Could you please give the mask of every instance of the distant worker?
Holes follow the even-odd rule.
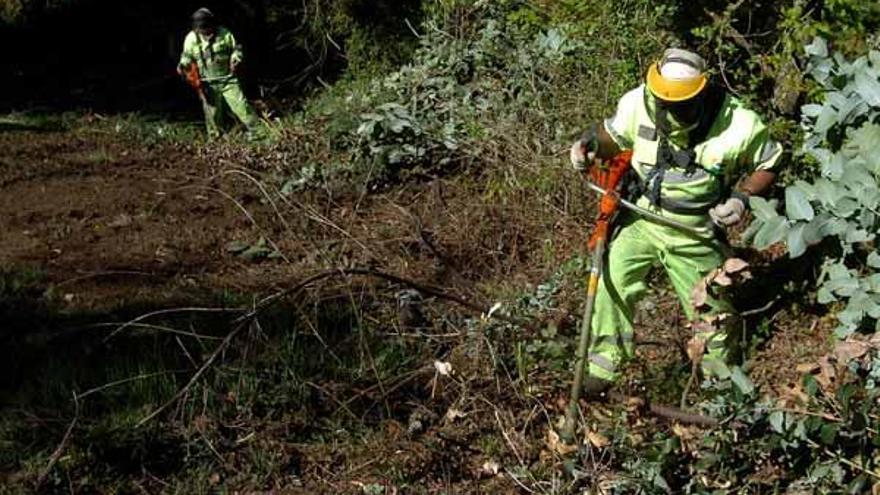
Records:
[[[600,394],[621,376],[621,364],[634,354],[633,314],[637,302],[646,294],[649,269],[655,264],[664,268],[689,320],[703,332],[699,336],[706,345],[702,363],[703,373],[710,376],[725,375],[727,355],[725,324],[712,316],[732,313],[729,301],[710,299],[711,310],[699,315],[692,306],[692,291],[696,284],[724,261],[722,245],[724,234],[714,238],[712,224],[722,230],[740,223],[749,206],[749,196],[763,194],[772,185],[783,150],[771,137],[760,117],[719,86],[709,83],[705,61],[695,53],[671,48],[648,70],[645,83],[625,94],[619,102],[615,116],[592,126],[571,148],[571,162],[580,171],[595,159],[608,159],[631,149],[634,187],[637,205],[707,233],[699,238],[628,211],[621,211],[618,234],[611,241],[605,274],[597,290],[584,393]]]
[[[250,138],[255,138],[259,133],[260,120],[256,112],[245,96],[237,76],[244,60],[242,48],[228,29],[217,24],[214,14],[208,8],[200,8],[192,16],[193,30],[186,36],[182,53],[177,70],[198,92],[203,104],[208,133],[211,138],[219,137],[227,108],[246,126]]]

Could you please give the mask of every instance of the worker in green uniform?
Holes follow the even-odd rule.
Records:
[[[710,83],[704,60],[697,54],[682,49],[670,49],[648,70],[645,83],[622,96],[614,116],[589,128],[569,151],[574,168],[582,170],[596,159],[610,158],[625,150],[631,150],[636,204],[704,232],[705,236],[694,236],[625,211],[620,215],[617,234],[611,241],[605,273],[599,287],[593,316],[585,392],[592,395],[604,391],[620,376],[621,365],[634,353],[633,311],[647,289],[646,279],[651,266],[661,265],[665,270],[690,322],[714,322],[699,326],[706,351],[701,363],[704,375],[724,375],[727,360],[726,333],[720,318],[710,316],[732,314],[730,302],[716,298],[709,301],[711,310],[699,314],[692,305],[692,289],[706,274],[723,263],[722,242],[713,232],[738,224],[749,207],[749,196],[763,194],[773,183],[782,152],[781,145],[773,141],[760,117],[719,86]]]
[[[217,24],[214,14],[208,8],[200,8],[192,15],[193,29],[186,37],[177,70],[184,77],[195,63],[201,83],[200,95],[203,105],[208,133],[211,138],[218,137],[222,128],[226,109],[230,110],[247,128],[249,137],[256,138],[259,134],[260,120],[255,110],[245,97],[237,75],[243,63],[243,52],[241,46],[229,30]]]

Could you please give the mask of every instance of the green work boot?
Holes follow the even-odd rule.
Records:
[[[613,383],[613,382],[600,378],[592,376],[586,376],[584,379],[583,392],[585,397],[595,397],[600,395],[609,389]]]

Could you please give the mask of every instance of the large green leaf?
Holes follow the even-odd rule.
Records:
[[[785,239],[789,229],[788,221],[783,216],[777,216],[765,222],[756,234],[754,244],[757,249],[765,249]]]
[[[750,206],[756,217],[760,220],[765,222],[770,220],[779,216],[775,209],[775,205],[769,201],[759,196],[752,196],[749,198]]]
[[[842,197],[836,202],[832,210],[835,215],[841,218],[847,218],[854,214],[859,209],[859,203],[855,199],[848,197]]]
[[[838,122],[838,113],[836,109],[830,105],[825,105],[822,110],[817,119],[813,131],[824,137],[830,129]]]
[[[819,214],[812,221],[808,223],[802,233],[804,241],[807,245],[811,245],[819,243],[826,235],[824,231],[826,225],[830,220],[828,214]]]
[[[803,223],[799,223],[790,229],[787,238],[787,246],[789,254],[791,258],[797,258],[806,252],[807,244],[804,234],[807,224]]]
[[[829,304],[838,300],[834,295],[832,291],[827,286],[823,286],[818,290],[817,297],[817,302],[821,304]]]
[[[860,71],[855,74],[854,82],[856,93],[870,105],[876,107],[880,107],[880,82],[865,71]]]
[[[785,195],[786,201],[786,215],[792,220],[804,220],[809,221],[813,219],[815,215],[813,207],[811,206],[807,195],[803,189],[797,185],[786,187]]]
[[[844,239],[847,243],[851,244],[865,242],[873,239],[873,235],[866,231],[865,229],[859,228],[857,224],[850,224],[849,228],[848,228]]]
[[[837,184],[826,178],[819,178],[815,184],[816,194],[817,199],[821,202],[823,206],[828,207],[833,206],[839,198]]]
[[[735,366],[731,368],[731,379],[736,386],[744,395],[751,395],[755,388],[754,384],[752,382],[739,366]]]
[[[866,162],[866,166],[877,174],[877,169],[880,159],[877,155],[877,150],[880,149],[880,125],[870,123],[866,123],[857,129],[848,131],[848,138],[842,149],[850,156],[861,156]]]
[[[829,53],[827,43],[823,38],[817,36],[813,39],[811,43],[805,46],[804,49],[807,54],[811,56],[820,58],[824,58],[828,57]]]

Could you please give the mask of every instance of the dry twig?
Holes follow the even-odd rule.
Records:
[[[55,466],[60,459],[69,444],[74,429],[79,421],[80,409],[79,396],[73,391],[73,398],[75,409],[74,417],[65,432],[60,443],[52,454],[46,467],[36,482],[36,490],[38,491],[45,482]]]

